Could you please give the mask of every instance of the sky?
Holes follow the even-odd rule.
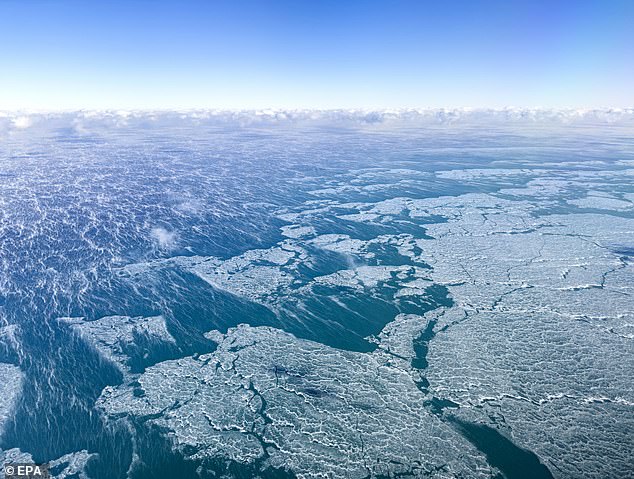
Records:
[[[575,108],[634,107],[634,0],[405,1],[305,0],[284,1],[264,0],[172,1],[128,0],[124,1],[0,0],[0,110],[140,109],[327,109],[350,108],[374,109],[395,108],[501,108],[508,107]]]

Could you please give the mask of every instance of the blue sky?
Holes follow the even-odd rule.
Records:
[[[157,108],[268,108],[547,107],[634,107],[634,0],[563,1],[440,1],[328,1],[306,0],[284,1],[124,1],[0,0],[0,109]]]

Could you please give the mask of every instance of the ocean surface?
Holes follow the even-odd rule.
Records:
[[[0,115],[0,462],[47,462],[56,478],[508,478],[634,478],[634,112],[437,111],[433,112],[263,112],[225,113],[114,112]]]

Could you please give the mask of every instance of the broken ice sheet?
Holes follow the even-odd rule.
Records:
[[[419,475],[439,473],[441,477],[460,477],[475,470],[488,471],[481,455],[452,428],[429,413],[423,405],[423,396],[413,381],[408,360],[396,358],[380,349],[371,354],[346,352],[294,337],[277,329],[249,327],[245,325],[229,331],[213,354],[164,362],[149,368],[137,379],[144,394],[135,394],[131,388],[106,388],[98,404],[106,413],[115,417],[127,416],[135,423],[152,423],[169,429],[175,447],[193,458],[208,459],[219,456],[242,462],[262,461],[262,467],[270,466],[292,470],[299,477],[313,477],[317,474],[335,477],[364,477],[369,474],[378,475],[411,474]],[[418,328],[425,326],[422,318],[418,317]],[[403,342],[411,344],[410,337],[406,335]],[[397,352],[400,346],[394,345],[390,348]]]
[[[497,470],[499,461],[466,431],[482,431],[530,459],[535,469],[560,479],[626,477],[631,469],[631,370],[633,257],[631,139],[620,130],[567,130],[559,137],[549,127],[542,132],[446,129],[461,114],[440,111],[429,115],[439,128],[389,131],[381,124],[368,135],[359,130],[296,133],[283,129],[217,129],[222,113],[182,114],[181,121],[215,125],[213,135],[199,128],[194,143],[187,128],[166,128],[177,116],[109,113],[79,116],[68,137],[61,117],[36,117],[37,131],[46,131],[47,120],[58,126],[40,138],[28,128],[4,138],[0,234],[0,322],[7,316],[34,340],[8,335],[13,353],[0,359],[3,377],[25,379],[0,399],[5,432],[21,419],[50,436],[25,435],[4,451],[17,456],[37,449],[51,461],[66,453],[64,436],[76,451],[63,459],[70,477],[94,445],[102,478],[168,475],[175,465],[234,476],[272,476],[332,477],[512,477],[513,470]],[[104,381],[63,369],[88,364],[99,379],[112,362],[119,368]],[[68,348],[68,338],[88,342],[93,348]],[[33,376],[23,366],[31,362],[48,375]],[[51,378],[67,378],[63,388],[50,388]],[[499,112],[505,123],[524,113]],[[163,127],[158,135],[147,136],[155,121]],[[60,421],[50,421],[51,406],[60,411]],[[235,113],[232,121],[261,121]],[[93,410],[94,398],[107,383],[107,387]],[[124,127],[126,123],[144,125],[141,131]],[[532,122],[542,113],[526,113]]]
[[[296,267],[297,261],[310,261],[310,253],[292,238],[269,250],[256,250],[228,260],[185,258],[175,259],[221,287],[268,305],[310,292],[318,285],[355,289],[362,295],[394,282],[397,286],[394,298],[423,295],[430,283],[446,285],[456,305],[437,313],[423,372],[411,367],[417,354],[412,342],[429,323],[419,315],[398,314],[371,340],[378,348],[372,353],[350,353],[296,337],[277,329],[244,326],[207,335],[219,344],[216,353],[164,362],[148,368],[134,385],[106,389],[98,404],[110,416],[167,428],[175,448],[191,459],[209,460],[219,457],[292,471],[302,477],[319,472],[356,475],[442,471],[448,478],[479,470],[482,478],[494,473],[482,456],[448,419],[453,415],[475,423],[493,424],[520,446],[536,453],[557,476],[574,477],[576,459],[559,447],[545,448],[537,438],[545,435],[557,444],[578,443],[590,470],[618,472],[627,458],[623,457],[613,467],[579,442],[581,438],[560,429],[575,417],[584,418],[599,404],[612,404],[611,415],[632,406],[631,389],[622,370],[611,370],[611,364],[631,363],[631,342],[627,337],[628,308],[631,292],[621,279],[632,268],[607,246],[631,231],[630,219],[581,215],[538,215],[541,200],[511,199],[482,193],[426,199],[400,199],[354,205],[381,218],[407,212],[412,219],[440,215],[447,221],[427,224],[429,239],[407,235],[380,235],[367,241],[341,234],[313,235],[304,243],[369,262],[376,261],[370,251],[381,244],[377,258],[386,258],[386,246],[394,247],[411,265],[352,265],[334,272],[303,279]],[[608,417],[598,417],[607,436],[595,438],[593,444],[606,444],[623,433],[607,426]],[[445,413],[425,405],[433,398],[453,405]],[[540,430],[533,408],[554,426]],[[416,267],[412,263],[431,264],[431,269]],[[623,341],[614,357],[614,341]],[[553,405],[566,404],[566,415]],[[420,389],[421,374],[429,386]],[[609,307],[601,301],[611,296]]]

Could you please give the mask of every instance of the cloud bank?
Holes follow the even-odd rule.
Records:
[[[422,109],[376,110],[253,110],[232,111],[222,110],[154,111],[138,110],[55,112],[0,112],[0,131],[24,130],[38,128],[69,129],[78,134],[88,134],[107,129],[131,128],[182,127],[254,127],[263,126],[296,127],[327,126],[357,128],[403,127],[407,128],[424,127],[462,126],[466,127],[491,126],[564,126],[568,125],[591,126],[625,126],[634,127],[634,108],[614,109],[571,109],[567,110],[507,108],[503,109]]]

